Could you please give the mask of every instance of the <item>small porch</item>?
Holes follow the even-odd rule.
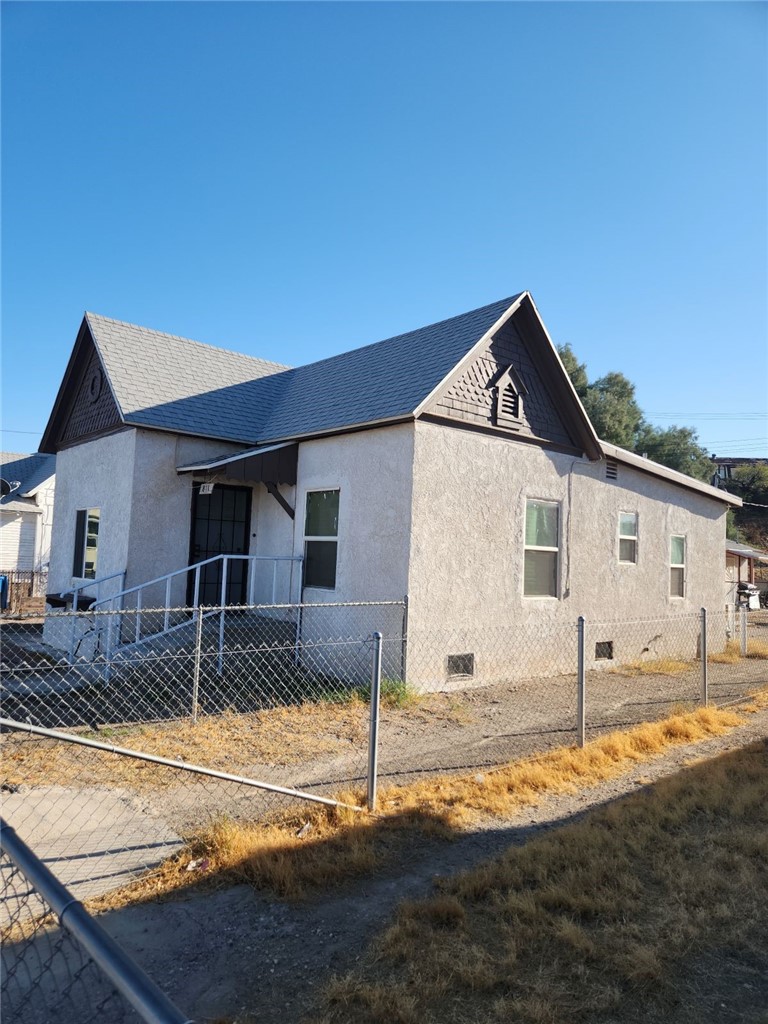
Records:
[[[295,603],[301,599],[301,559],[294,555],[295,488],[297,477],[298,443],[286,443],[177,466],[178,475],[192,474],[189,565],[197,568],[187,576],[186,603],[189,607],[220,605]]]

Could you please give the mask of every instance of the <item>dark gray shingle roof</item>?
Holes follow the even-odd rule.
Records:
[[[55,473],[56,456],[51,454],[36,453],[28,454],[2,452],[0,456],[0,474],[5,480],[21,482],[19,488],[3,500],[4,507],[32,491]]]
[[[286,370],[285,366],[180,337],[86,312],[86,319],[110,380],[117,403],[126,420],[131,421],[134,414],[148,409],[166,406],[177,401],[204,395],[212,390],[234,386]]]
[[[103,357],[126,422],[258,444],[336,430],[410,415],[515,301],[516,295],[435,324],[324,360],[286,370],[272,364],[88,314],[94,338]],[[149,384],[144,379],[156,365],[162,369]],[[190,366],[190,350],[196,358],[194,371]],[[186,360],[182,375],[177,361]]]

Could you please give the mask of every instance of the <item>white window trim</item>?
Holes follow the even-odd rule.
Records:
[[[620,565],[637,565],[639,556],[639,514],[635,511],[620,509],[619,512],[617,528],[618,532],[618,561]],[[635,544],[635,558],[631,561],[621,558],[621,540],[634,540]],[[635,531],[634,535],[621,534],[621,515],[630,515],[634,517],[635,521]]]
[[[546,498],[534,496],[525,496],[523,503],[523,558],[521,578],[521,588],[523,600],[542,601],[561,601],[561,581],[560,577],[562,562],[561,550],[562,546],[562,502],[557,499]],[[536,502],[558,506],[558,520],[557,547],[532,545],[526,544],[525,538],[528,502]],[[525,594],[525,555],[527,551],[537,551],[554,552],[556,556],[555,581],[556,594],[546,595]]]
[[[306,560],[306,541],[331,541],[337,543],[336,562],[336,581],[334,587],[323,587],[311,584],[305,584],[303,589],[316,590],[332,593],[338,588],[338,572],[339,566],[338,561],[339,539],[341,528],[341,489],[340,485],[325,486],[308,488],[304,493],[303,502],[303,525],[301,551],[302,549],[302,557]],[[337,529],[337,535],[307,535],[306,530],[307,498],[310,494],[327,492],[338,491],[339,499],[339,507]]]
[[[669,544],[668,595],[670,600],[684,600],[687,595],[687,556],[688,552],[687,543],[687,535],[681,534],[671,534]],[[682,539],[684,547],[683,554],[685,560],[681,563],[676,563],[672,561],[672,541],[676,538]],[[671,573],[673,569],[682,569],[683,583],[682,594],[672,593],[672,589],[671,585],[672,577]]]

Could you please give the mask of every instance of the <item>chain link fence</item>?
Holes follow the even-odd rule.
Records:
[[[146,1021],[155,1024],[189,1024],[189,1019],[167,1000],[163,993],[105,932],[5,822],[0,823],[0,876],[4,885],[0,907],[0,935],[2,939],[2,985],[0,991],[0,1011],[2,1019],[19,1024],[48,1024],[52,1021],[109,1024],[132,1024]]]
[[[193,880],[206,871],[205,856],[190,860],[190,845],[220,818],[247,821],[261,820],[305,799],[363,805],[373,763],[381,786],[438,773],[471,771],[701,705],[739,703],[768,682],[768,611],[731,611],[648,619],[478,629],[408,630],[406,602],[297,605],[63,613],[2,622],[2,735],[4,815],[79,899],[99,896],[128,884],[142,885],[174,855],[183,851]],[[41,951],[36,968],[14,968],[13,978],[32,977],[55,959],[64,987],[71,974],[74,992],[88,973],[80,971],[75,953],[50,944],[70,942],[41,921],[33,949]],[[372,668],[380,655],[378,719],[371,714]],[[20,879],[4,861],[4,871],[18,892]],[[378,723],[378,743],[371,748],[372,719]]]

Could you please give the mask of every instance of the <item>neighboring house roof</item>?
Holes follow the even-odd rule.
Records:
[[[9,508],[12,502],[17,502],[21,498],[32,497],[42,484],[54,475],[56,458],[54,454],[48,454],[39,452],[30,454],[8,453],[2,452],[0,456],[0,476],[9,481],[19,481],[20,486],[11,494],[0,500],[0,507]]]
[[[768,563],[768,552],[761,549],[756,549],[733,541],[727,540],[725,545],[727,553],[733,554],[742,557]]]
[[[768,457],[720,457],[713,454],[710,460],[720,466],[739,466],[762,465],[768,463]]]

